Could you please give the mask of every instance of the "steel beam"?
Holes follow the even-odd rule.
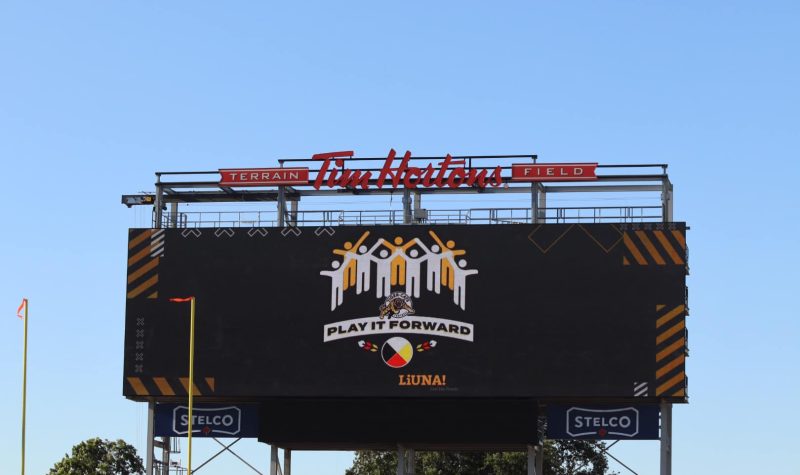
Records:
[[[278,449],[277,445],[271,445],[270,468],[270,475],[279,475]]]
[[[660,475],[671,475],[672,471],[672,404],[668,402],[662,401],[660,409],[661,411],[661,426],[660,449]]]
[[[146,463],[146,475],[154,475],[154,434],[154,417],[155,403],[151,401],[148,402],[147,423],[147,434]]]
[[[291,475],[291,450],[285,447],[284,452],[283,475]]]

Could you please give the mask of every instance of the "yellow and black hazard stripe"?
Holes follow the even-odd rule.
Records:
[[[189,377],[170,378],[164,377],[127,377],[125,381],[126,387],[125,395],[146,396],[187,396],[189,389]],[[193,396],[206,396],[213,395],[215,391],[215,377],[200,377],[195,379],[193,386]]]
[[[625,248],[623,258],[623,265],[658,265],[662,266],[673,265],[686,265],[686,251],[685,230],[646,230],[640,229],[636,230],[624,231],[623,240]]]
[[[657,305],[656,334],[656,386],[655,395],[662,397],[687,397],[686,386],[685,361],[687,353],[687,333],[685,324],[686,314],[686,306],[682,304],[677,306]]]
[[[158,282],[159,278],[158,269],[160,261],[163,257],[165,236],[163,229],[150,229],[146,230],[131,230],[129,234],[128,255],[127,298],[145,297],[153,299],[158,297]]]

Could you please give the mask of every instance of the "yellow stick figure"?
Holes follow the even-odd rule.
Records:
[[[403,245],[403,238],[398,236],[394,238],[394,245],[385,242],[383,243],[390,251],[394,255],[398,249],[400,250],[390,263],[391,267],[391,274],[390,285],[405,285],[406,275],[406,268],[405,251],[416,243],[412,240]]]
[[[344,243],[344,249],[333,249],[333,253],[344,257],[344,263],[346,266],[343,272],[343,289],[346,290],[350,287],[356,284],[357,260],[354,258],[357,253],[360,246],[368,236],[370,232],[366,230],[354,245],[348,241]]]
[[[452,290],[454,289],[454,271],[450,262],[447,258],[449,254],[452,258],[453,262],[455,262],[455,257],[466,254],[466,250],[460,250],[454,249],[456,243],[452,240],[448,240],[446,244],[431,230],[429,230],[429,234],[437,243],[441,249],[442,256],[441,261],[441,284]]]

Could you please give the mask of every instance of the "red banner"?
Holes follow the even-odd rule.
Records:
[[[588,181],[597,179],[596,173],[597,163],[549,163],[545,164],[513,164],[511,182],[563,181]]]
[[[247,169],[219,169],[221,175],[220,186],[235,186],[239,187],[252,186],[302,185],[308,184],[309,178],[309,168],[249,168]]]

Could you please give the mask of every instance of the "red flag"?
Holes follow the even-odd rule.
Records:
[[[179,303],[183,302],[187,302],[191,301],[193,297],[188,297],[184,298],[170,298],[169,301]]]
[[[27,302],[28,302],[26,298],[23,298],[23,299],[17,310],[17,316],[22,319],[24,318],[24,314],[22,312],[27,306]]]

